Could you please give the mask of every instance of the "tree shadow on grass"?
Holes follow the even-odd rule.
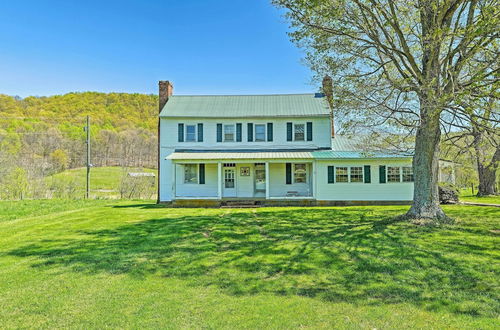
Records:
[[[181,278],[196,286],[216,286],[228,294],[239,295],[266,293],[281,295],[302,295],[330,301],[340,301],[361,304],[386,304],[406,302],[433,310],[443,310],[474,315],[495,315],[498,311],[498,297],[492,289],[495,285],[495,269],[490,242],[480,241],[468,246],[464,241],[463,232],[431,230],[393,221],[391,211],[376,214],[365,208],[344,209],[266,209],[251,211],[214,211],[214,215],[184,216],[168,215],[104,230],[79,231],[80,238],[49,239],[12,250],[8,254],[19,257],[36,257],[32,267],[68,267],[74,271],[93,273],[127,274],[138,277],[150,274]]]

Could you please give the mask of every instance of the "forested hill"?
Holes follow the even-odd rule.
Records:
[[[82,92],[46,97],[27,97],[23,99],[0,94],[0,184],[14,175],[14,183],[20,175],[29,180],[44,177],[66,169],[84,166],[86,157],[85,130],[86,115],[90,115],[91,127],[92,164],[96,166],[113,166],[156,167],[158,97],[154,95],[115,93]]]
[[[37,122],[42,122],[51,127],[58,127],[67,131],[67,125],[81,127],[86,115],[90,115],[94,126],[99,129],[122,130],[132,128],[143,128],[149,130],[154,130],[157,124],[158,105],[158,99],[157,95],[116,93],[82,92],[84,93],[72,93],[47,97],[39,97],[31,96],[23,99],[6,95],[0,94],[0,116],[2,120],[2,128],[11,131],[34,129],[38,126]]]

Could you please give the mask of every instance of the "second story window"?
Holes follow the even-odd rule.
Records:
[[[189,142],[195,142],[196,140],[196,126],[194,125],[186,125],[186,141]]]
[[[303,124],[295,124],[294,127],[294,140],[297,141],[304,141],[305,135],[305,125]]]
[[[224,141],[227,142],[234,142],[235,140],[235,126],[233,125],[224,125]]]
[[[265,124],[256,124],[255,127],[255,141],[257,142],[261,142],[265,141],[266,137],[266,128]]]

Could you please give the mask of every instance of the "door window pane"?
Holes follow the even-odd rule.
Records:
[[[233,142],[235,139],[235,126],[233,125],[224,125],[224,141],[231,142]]]
[[[256,124],[255,127],[255,141],[260,142],[265,141],[265,125],[261,124]]]
[[[196,141],[196,126],[194,125],[186,125],[186,141],[188,142],[192,142]]]
[[[351,175],[351,179],[350,182],[363,182],[363,168],[361,167],[351,167],[350,170]]]
[[[294,140],[299,141],[304,141],[304,135],[305,129],[304,124],[295,124],[294,127]]]
[[[294,183],[306,183],[307,174],[306,165],[307,164],[294,164]]]
[[[234,169],[226,169],[224,173],[225,184],[225,188],[234,188],[235,186],[235,178],[234,180],[235,173]]]
[[[388,167],[387,174],[387,182],[400,182],[400,167]]]
[[[336,172],[336,176],[335,178],[336,182],[348,182],[348,167],[337,167],[335,168]]]
[[[414,181],[413,168],[411,167],[403,167],[402,170],[402,181],[405,182],[412,182]]]
[[[197,175],[197,171],[198,165],[196,164],[185,164],[184,167],[184,183],[196,183],[198,182]]]

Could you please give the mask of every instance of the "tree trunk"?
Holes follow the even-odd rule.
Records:
[[[410,219],[425,219],[444,218],[446,217],[439,203],[438,181],[439,161],[439,145],[441,133],[439,123],[439,112],[430,113],[427,111],[425,103],[421,101],[421,122],[416,134],[415,149],[415,153],[413,161],[413,167],[415,180],[414,185],[414,192],[413,203],[409,211],[407,212],[406,217]]]
[[[498,146],[494,155],[493,156],[490,164],[486,166],[480,161],[479,157],[477,157],[478,172],[479,182],[478,192],[477,197],[492,195],[496,194],[496,172],[498,168],[498,164],[500,161],[500,146]]]

